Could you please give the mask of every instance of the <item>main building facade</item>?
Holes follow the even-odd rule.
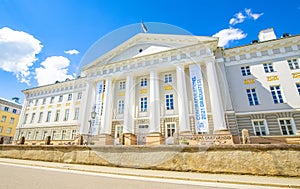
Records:
[[[20,120],[15,137],[16,143],[23,135],[28,143],[34,144],[43,142],[47,136],[51,136],[52,142],[60,144],[71,143],[82,137],[87,143],[137,145],[152,144],[174,144],[180,136],[191,136],[228,133],[236,137],[234,142],[238,143],[243,129],[248,129],[252,142],[268,142],[273,143],[285,141],[287,138],[295,136],[300,128],[300,71],[299,67],[300,45],[300,36],[293,36],[287,35],[277,39],[272,29],[261,31],[259,40],[252,44],[233,48],[225,49],[218,47],[218,39],[213,37],[157,34],[140,33],[100,57],[87,65],[82,70],[82,77],[53,84],[24,90],[25,98]]]

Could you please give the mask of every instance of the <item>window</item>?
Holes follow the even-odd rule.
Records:
[[[10,124],[14,124],[15,118],[10,118]]]
[[[56,97],[51,97],[50,102],[52,104],[55,98]]]
[[[147,110],[147,97],[142,97],[140,100],[140,111],[142,112],[146,112]]]
[[[34,136],[34,140],[38,140],[37,139],[39,132],[40,131],[36,131]]]
[[[166,137],[174,137],[175,129],[176,131],[175,127],[175,123],[167,123],[166,126]]]
[[[35,113],[32,113],[32,115],[30,123],[33,123],[35,118]]]
[[[275,104],[282,103],[283,103],[283,98],[281,92],[279,84],[278,86],[271,86],[270,88],[273,100]]]
[[[259,103],[256,92],[255,88],[251,88],[253,89],[246,89],[247,94],[250,107],[251,106],[258,105]]]
[[[13,109],[12,112],[12,113],[16,114],[17,113],[17,109]]]
[[[9,107],[4,107],[4,111],[8,112],[9,111]]]
[[[263,64],[263,65],[265,73],[275,72],[274,71],[273,64],[271,63],[267,63]]]
[[[115,131],[116,129],[115,134],[115,138],[120,138],[122,136],[123,130],[123,126],[121,125],[116,125],[116,127]]]
[[[65,112],[64,121],[68,121],[69,117],[69,109],[66,109]]]
[[[252,122],[254,130],[255,135],[258,136],[264,136],[268,135],[268,131],[265,120],[253,120]]]
[[[124,90],[126,86],[126,82],[125,81],[121,81],[119,84],[119,88],[120,90]]]
[[[63,98],[63,95],[59,96],[59,102],[62,102]]]
[[[165,83],[171,83],[172,81],[172,74],[165,74]]]
[[[79,108],[75,108],[74,120],[78,120],[79,116]]]
[[[52,134],[51,139],[54,140],[55,140],[56,136],[55,138],[56,134],[56,131],[52,131]]]
[[[44,98],[42,102],[43,106],[46,102],[46,98]]]
[[[42,140],[45,140],[47,135],[47,131],[44,131],[42,136]]]
[[[62,130],[62,132],[61,139],[64,140],[66,139],[66,130]]]
[[[0,132],[1,134],[3,130],[3,126],[0,126]]]
[[[39,99],[36,99],[35,104],[36,107],[38,104]]]
[[[28,114],[26,114],[25,117],[23,124],[26,124],[28,118]]]
[[[72,94],[68,94],[68,101],[72,100]]]
[[[294,133],[294,129],[293,124],[291,119],[279,119],[279,124],[281,129],[282,135],[294,135],[295,131]]]
[[[296,87],[298,91],[299,96],[300,94],[300,83],[296,83]]]
[[[47,117],[46,122],[50,122],[51,116],[51,111],[48,111],[47,113]]]
[[[142,87],[147,86],[147,78],[141,78],[140,86]]]
[[[118,103],[118,114],[123,114],[124,112],[124,100],[119,100]]]
[[[31,139],[31,133],[30,130],[27,134],[26,139]]]
[[[166,97],[166,102],[165,100],[166,104],[166,109],[169,110],[174,110],[174,103],[173,94],[167,94]]]
[[[71,137],[72,140],[75,139],[76,135],[76,130],[72,130]]]
[[[41,122],[43,118],[43,112],[40,112],[38,120],[38,123],[42,123]]]
[[[298,60],[296,59],[291,59],[287,61],[289,62],[288,63],[291,70],[298,69],[299,69],[299,67]]]
[[[1,122],[5,122],[7,117],[8,116],[4,116],[3,114],[1,121]]]
[[[12,130],[11,126],[10,128],[9,126],[6,130],[6,134],[11,134]]]
[[[241,68],[242,76],[246,76],[251,75],[250,68],[249,66],[244,66],[242,67]]]
[[[82,99],[82,92],[78,92],[77,96],[77,100],[78,100]]]
[[[59,121],[60,114],[60,110],[58,110],[56,111],[55,120],[56,122]]]

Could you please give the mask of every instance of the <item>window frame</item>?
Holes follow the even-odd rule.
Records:
[[[274,63],[269,62],[271,63],[263,63],[263,66],[265,73],[271,73],[275,72],[275,70],[273,64]]]
[[[126,88],[126,81],[120,81],[119,84],[119,90],[125,90]]]
[[[285,102],[283,95],[281,91],[281,86],[279,85],[272,85],[274,86],[270,86],[270,91],[274,104],[281,104]]]
[[[299,65],[298,58],[290,58],[292,59],[288,59],[287,62],[289,66],[290,70],[294,70],[299,69]]]
[[[171,94],[165,94],[165,106],[166,110],[174,110],[174,94],[170,93]]]
[[[124,114],[124,111],[125,103],[123,99],[119,99],[121,100],[118,100],[118,106],[117,113],[120,114]]]
[[[267,136],[269,135],[269,131],[266,119],[254,119],[252,120],[251,120],[253,128],[254,134],[255,136]],[[256,122],[263,122],[263,125],[260,124],[256,125],[254,123]],[[265,135],[263,135],[262,128],[261,130],[262,125],[264,127]],[[257,131],[257,128],[256,127],[258,126],[259,131]],[[259,132],[259,135],[257,133]]]
[[[278,120],[278,125],[280,129],[282,137],[283,136],[291,136],[295,135],[297,131],[293,118],[286,117],[288,118],[280,118],[276,119]],[[291,128],[293,133],[291,134],[290,135],[290,130],[288,130],[288,127],[286,123],[287,120],[291,121],[290,122]],[[284,121],[284,125],[285,129],[287,132],[287,134],[284,134],[283,131],[282,126],[280,122],[280,121]]]
[[[242,66],[240,67],[242,75],[243,76],[248,76],[252,75],[251,70],[249,65],[245,65],[247,66]]]
[[[260,104],[256,90],[256,88],[247,88],[246,91],[247,96],[248,100],[250,106],[255,106]]]
[[[166,122],[165,125],[165,136],[166,138],[171,137],[174,137],[174,135],[176,132],[177,131],[176,126],[176,122]],[[172,126],[172,128],[168,128],[168,125],[171,127],[171,125],[175,127],[173,128]],[[170,133],[170,136],[169,135]]]
[[[140,79],[140,86],[142,87],[146,87],[148,85],[148,81],[146,77],[144,77]]]
[[[140,112],[147,112],[148,110],[148,98],[146,97],[140,97]]]
[[[164,76],[164,83],[172,83],[173,81],[173,77],[172,73],[166,73]]]

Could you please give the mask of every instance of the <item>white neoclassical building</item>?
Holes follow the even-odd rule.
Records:
[[[218,38],[202,36],[176,35],[141,33],[136,35],[83,67],[81,77],[76,79],[24,90],[25,99],[15,138],[17,142],[23,135],[28,143],[40,143],[44,141],[46,136],[51,136],[52,143],[72,143],[81,135],[87,143],[137,145],[152,144],[174,144],[181,140],[198,141],[206,138],[220,136],[232,136],[234,143],[240,143],[243,129],[248,129],[252,143],[273,143],[284,142],[295,137],[300,127],[300,71],[299,67],[300,45],[300,35],[292,36],[287,34],[277,39],[272,28],[260,32],[259,39],[248,45],[225,49],[218,47]]]

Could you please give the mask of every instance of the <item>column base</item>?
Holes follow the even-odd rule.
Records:
[[[213,134],[227,134],[231,135],[230,131],[227,129],[223,129],[221,130],[217,130],[213,131]]]
[[[126,145],[136,145],[137,143],[137,139],[136,135],[135,135],[131,133],[124,133],[123,136],[123,144]]]
[[[146,137],[146,145],[161,145],[162,143],[162,137],[161,133],[149,133]]]

